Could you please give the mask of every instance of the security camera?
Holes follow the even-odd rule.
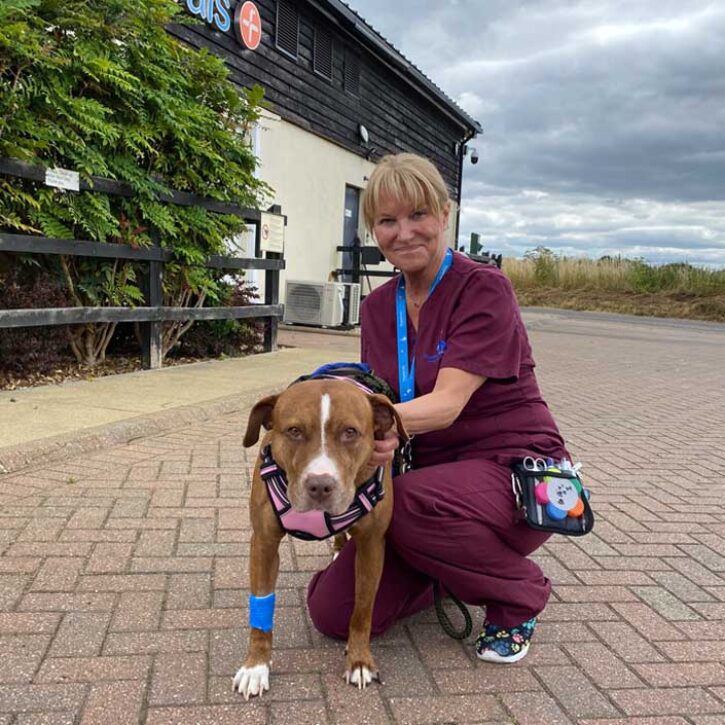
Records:
[[[475,148],[471,150],[471,159],[470,159],[472,164],[477,164],[479,160],[479,156],[477,151]]]

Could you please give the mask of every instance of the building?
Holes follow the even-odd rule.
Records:
[[[285,237],[286,278],[324,282],[333,278],[335,269],[349,266],[336,247],[352,244],[356,236],[366,243],[359,207],[361,192],[376,159],[389,152],[412,151],[432,158],[443,174],[456,205],[451,214],[451,246],[455,246],[465,144],[482,128],[356,13],[339,0],[257,0],[250,2],[227,0],[180,0],[188,12],[202,20],[198,25],[171,25],[170,32],[195,48],[205,48],[224,59],[234,82],[241,86],[262,85],[268,107],[254,132],[253,144],[260,161],[259,176],[275,190],[274,203],[279,204],[287,218]]]

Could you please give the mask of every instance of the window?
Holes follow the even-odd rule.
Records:
[[[360,61],[358,56],[346,49],[344,63],[344,90],[349,93],[355,96],[359,96],[360,92]]]
[[[287,0],[278,0],[277,7],[276,32],[276,47],[296,60],[298,56],[299,26],[299,13],[295,5]]]
[[[313,71],[329,80],[332,80],[333,54],[333,43],[331,34],[319,28],[315,28],[314,36],[313,55]]]

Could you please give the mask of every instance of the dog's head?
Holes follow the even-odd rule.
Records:
[[[357,487],[366,477],[366,465],[372,453],[375,437],[380,438],[395,425],[401,438],[408,439],[398,415],[388,397],[376,394],[367,394],[354,385],[344,381],[328,380],[308,380],[293,385],[280,394],[267,397],[259,401],[251,411],[243,444],[247,447],[256,444],[262,425],[270,431],[269,441],[275,461],[287,474],[289,500],[296,511],[323,510],[333,515],[344,512],[351,504]]]

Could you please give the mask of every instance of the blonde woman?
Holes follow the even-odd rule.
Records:
[[[465,602],[486,607],[486,617],[475,647],[481,660],[511,664],[527,654],[537,615],[545,608],[551,584],[529,556],[549,537],[516,519],[509,467],[512,461],[527,456],[560,459],[568,456],[559,430],[538,388],[530,345],[510,282],[498,268],[477,263],[447,247],[445,234],[449,221],[450,203],[445,183],[432,162],[410,153],[384,157],[371,175],[362,203],[365,221],[385,257],[401,274],[367,296],[361,311],[361,358],[401,396],[397,408],[408,432],[413,435],[413,470],[395,478],[393,520],[388,534],[385,566],[373,616],[373,635],[381,634],[397,620],[432,604],[432,580]],[[334,637],[345,638],[354,600],[354,544],[349,541],[335,561],[311,581],[308,600],[312,620],[320,631]],[[374,462],[388,461],[399,442],[394,435],[377,445]]]

